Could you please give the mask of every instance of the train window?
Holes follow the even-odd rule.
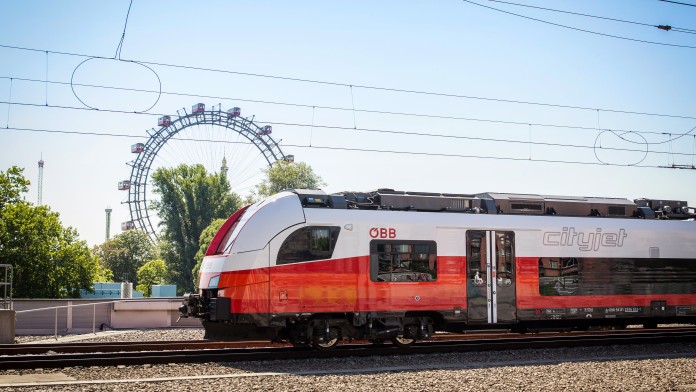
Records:
[[[666,259],[650,258],[642,259],[620,258],[567,258],[551,257],[538,259],[539,291],[542,296],[612,295],[682,294],[690,294],[696,292],[696,259]]]
[[[508,231],[487,231],[469,230],[467,234],[467,277],[470,283],[477,287],[484,288],[491,282],[488,281],[489,267],[489,262],[495,263],[495,272],[494,276],[498,286],[510,286],[514,284],[514,262],[515,258],[514,247],[514,232]],[[494,254],[489,258],[488,252],[493,250],[488,248],[491,244],[487,241],[492,241],[495,247]]]
[[[233,223],[233,224],[229,229],[224,239],[223,238],[224,244],[223,252],[228,255],[230,251],[236,237],[232,235],[235,231],[240,221],[239,218],[238,220]]]
[[[513,277],[514,243],[514,232],[508,232],[496,231],[495,234],[496,240],[497,266],[497,276],[499,284],[504,285],[508,285],[512,284]]]
[[[485,286],[487,281],[486,250],[486,231],[468,231],[467,234],[468,252],[467,256],[468,270],[468,278],[475,286]]]
[[[371,258],[370,269],[370,279],[375,282],[431,282],[437,280],[437,260],[436,243],[432,241],[377,240],[373,240],[370,244],[370,254]]]
[[[331,258],[341,228],[337,226],[310,226],[298,229],[287,237],[281,246],[277,258],[277,265],[325,259]]]
[[[565,296],[572,295],[578,295],[578,285],[579,279],[578,258],[539,258],[539,286],[541,295],[561,295]]]

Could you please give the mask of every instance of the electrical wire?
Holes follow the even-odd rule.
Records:
[[[430,133],[418,132],[398,131],[379,129],[345,127],[313,124],[317,128],[343,130],[347,131],[354,130],[365,132],[403,135],[425,137],[430,137],[490,142],[520,144],[525,144],[548,147],[578,148],[591,149],[596,149],[597,145],[592,146],[584,145],[556,143],[507,139],[500,139],[480,137],[456,135],[451,135]],[[270,121],[261,121],[269,124],[278,125],[304,127],[309,127],[312,125],[306,124],[290,123]],[[599,147],[606,150],[629,152],[645,152],[642,150],[629,149],[621,148]],[[683,153],[659,151],[650,151],[651,153],[660,154],[670,154],[691,156],[691,154]],[[662,144],[666,142],[652,143],[646,141],[646,143],[639,143],[648,145],[655,144]],[[689,135],[694,129],[676,138]],[[607,132],[617,132],[613,130],[601,130],[602,133]],[[638,145],[638,143],[622,138],[624,140]],[[629,131],[622,134],[632,133]]]
[[[188,93],[169,92],[158,90],[154,90],[127,88],[86,84],[69,83],[65,82],[48,81],[55,84],[118,90],[149,93],[164,95],[191,97],[209,99],[216,99],[284,106],[331,110],[340,111],[350,111],[374,114],[405,116],[428,118],[493,123],[527,126],[529,125],[543,127],[586,130],[596,131],[597,127],[588,127],[558,124],[536,123],[531,123],[527,121],[513,121],[477,118],[439,115],[422,113],[386,111],[363,109],[358,109],[315,105],[295,103],[260,100],[232,97],[213,96]],[[174,115],[170,113],[149,113],[134,111],[120,111],[104,109],[90,108],[99,111],[133,114]],[[646,134],[653,134],[678,133],[675,131],[671,132],[663,131],[638,131],[613,128],[614,131],[629,132],[634,132]],[[34,79],[18,78],[11,78],[15,80],[44,83],[44,81]],[[84,108],[61,106],[53,106],[66,109],[84,109]],[[681,119],[691,119],[696,120],[696,117],[692,117],[680,116]],[[10,77],[0,76],[0,79],[11,79]],[[601,109],[594,109],[600,112]],[[32,105],[30,104],[24,103],[24,105]]]
[[[121,52],[123,44],[125,37],[128,20],[133,1],[134,0],[131,0],[128,9],[124,25],[123,32],[116,50],[116,55],[115,53],[114,60],[117,56],[120,61],[121,57]]]
[[[457,94],[403,89],[335,82],[280,76],[200,67],[136,60],[119,60],[126,62],[137,62],[143,64],[181,69],[201,71],[236,75],[316,84],[349,87],[384,91],[435,96],[453,98],[477,100],[496,102],[550,107],[567,109],[601,111],[605,112],[674,118],[696,119],[692,116],[644,112],[616,109],[598,108],[528,101],[473,96]],[[62,55],[83,57],[99,59],[113,59],[98,56],[56,51],[47,51],[49,53]],[[0,48],[40,52],[46,51],[43,49],[37,49],[0,44]]]
[[[283,143],[284,147],[316,149],[324,149],[342,151],[349,151],[375,153],[386,153],[431,156],[469,158],[474,158],[537,162],[546,163],[557,163],[610,166],[625,167],[658,168],[666,168],[663,166],[628,164],[618,164],[597,162],[556,160],[533,158],[535,159],[525,158],[490,156],[439,153],[416,151],[385,150],[361,148],[357,148],[330,146],[322,146],[314,145]],[[90,136],[100,136],[130,138],[141,138],[141,136],[123,134],[79,131],[70,131],[46,129],[27,128],[9,127],[7,130],[61,134],[68,134]],[[209,140],[194,138],[182,138],[172,137],[171,139],[187,141],[219,143],[234,144],[251,144],[251,142],[242,142],[223,140]],[[522,144],[530,143],[523,141],[510,141]],[[678,154],[690,156],[692,154]]]
[[[541,142],[534,142],[506,139],[499,139],[469,136],[440,134],[425,132],[415,132],[388,130],[373,128],[358,128],[329,125],[295,123],[269,120],[259,122],[275,125],[316,128],[324,129],[345,130],[353,130],[376,133],[394,134],[410,136],[443,138],[505,143],[519,143],[550,147],[579,148],[593,149],[597,147],[596,142],[594,146]],[[86,108],[74,107],[68,107],[51,105],[47,108],[83,110],[95,110]],[[134,112],[111,110],[99,110],[99,112],[124,113],[127,114],[145,114],[140,112]],[[608,150],[631,152],[643,152],[643,150],[626,149],[616,148],[602,148]],[[30,106],[43,108],[45,105],[35,104],[28,104],[15,102],[11,105]],[[608,132],[641,133],[639,132],[610,130],[599,130],[592,128],[593,131]],[[696,129],[694,127],[686,133],[679,135],[677,138],[688,135]],[[651,151],[652,153],[663,154],[668,152],[656,151]],[[108,133],[104,136],[111,136],[117,134],[112,133]],[[675,155],[691,155],[674,152]],[[662,144],[666,142],[660,142],[658,143],[647,143],[650,144]],[[7,103],[0,100],[0,104]],[[656,134],[665,135],[665,132]]]
[[[615,130],[602,130],[592,129],[600,132],[596,139],[593,146],[570,144],[542,142],[535,142],[518,140],[489,138],[469,136],[440,134],[425,132],[415,132],[388,130],[372,128],[356,128],[327,125],[295,123],[267,120],[261,122],[273,125],[277,125],[315,128],[341,130],[355,130],[365,132],[403,135],[410,136],[443,138],[503,143],[525,144],[549,147],[576,148],[594,149],[598,148],[597,141],[601,135],[606,132],[620,132]],[[646,147],[653,144],[662,144],[690,134],[696,129],[696,127],[689,131],[679,135],[673,139],[666,141],[651,143],[645,142]],[[632,152],[645,152],[642,150],[629,149],[621,148],[609,148],[599,146],[600,149],[617,151]],[[94,110],[85,108],[73,107],[48,106],[50,108],[85,110]],[[44,107],[43,105],[35,104],[12,103],[12,105],[23,105],[39,107]],[[139,112],[130,112],[110,110],[110,112],[133,114],[143,114]],[[656,154],[665,154],[669,152],[657,151],[650,151]],[[622,131],[623,134],[632,133],[638,134],[640,132],[626,131]],[[673,152],[674,155],[691,155],[675,152]],[[182,139],[185,140],[199,140],[206,141],[206,139]],[[622,138],[624,141],[636,144],[632,141]],[[106,136],[116,135],[112,133],[104,134]],[[667,133],[659,133],[664,136]],[[0,100],[0,104],[5,103]]]
[[[74,83],[75,75],[79,68],[88,62],[96,58],[88,58],[76,66],[73,71],[71,76],[70,85],[73,94],[76,99],[86,107],[90,109],[99,110],[99,108],[93,107],[87,104],[77,93],[74,87],[79,84]],[[151,68],[146,65],[138,63],[139,62],[129,61],[130,63],[138,65],[147,69],[153,73],[157,80],[159,89],[156,93],[157,93],[157,97],[154,101],[151,106],[144,110],[133,112],[140,112],[144,113],[148,112],[157,105],[161,97],[162,93],[162,85],[161,80],[157,72]],[[114,60],[117,61],[123,61],[121,60]]]
[[[696,46],[674,44],[651,41],[632,38],[597,32],[585,29],[578,28],[557,23],[548,21],[541,19],[519,14],[493,7],[488,6],[469,0],[462,0],[463,2],[507,14],[530,20],[546,24],[564,28],[596,35],[612,38],[648,44],[689,49],[696,49]]]
[[[517,6],[561,13],[605,20],[650,27],[661,29],[667,31],[672,31],[685,33],[696,34],[696,30],[682,28],[671,26],[655,25],[647,23],[638,22],[625,20],[606,17],[586,14],[562,10],[554,9],[511,2],[499,0],[488,0],[489,2],[493,2]]]
[[[692,4],[680,2],[669,0],[657,0],[659,1],[676,4],[680,5],[696,7],[696,4]]]

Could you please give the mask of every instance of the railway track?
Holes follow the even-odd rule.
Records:
[[[7,345],[0,345],[0,370],[43,368],[55,368],[77,366],[102,366],[214,362],[229,362],[290,359],[356,357],[383,355],[423,354],[540,348],[665,343],[696,341],[696,328],[664,328],[653,330],[626,330],[606,332],[578,333],[563,333],[524,335],[511,334],[499,335],[443,335],[436,340],[420,342],[408,349],[401,349],[389,344],[377,345],[359,343],[343,344],[330,351],[319,351],[257,341],[237,342],[214,342],[206,341],[90,343]]]

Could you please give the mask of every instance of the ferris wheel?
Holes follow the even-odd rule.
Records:
[[[240,107],[235,107],[223,112],[220,104],[207,111],[203,102],[193,106],[190,114],[184,108],[177,112],[177,116],[164,116],[158,119],[158,127],[148,130],[149,139],[144,143],[137,143],[131,146],[131,153],[137,154],[136,158],[127,164],[131,167],[130,179],[119,182],[118,189],[128,191],[128,199],[124,203],[128,204],[130,212],[130,220],[122,223],[122,230],[140,229],[148,234],[152,243],[156,242],[158,235],[157,227],[159,219],[151,208],[152,202],[155,197],[149,180],[151,172],[160,167],[173,167],[182,163],[192,163],[203,164],[209,172],[220,171],[226,174],[234,191],[250,188],[259,181],[263,167],[269,167],[278,160],[294,161],[294,155],[285,155],[277,142],[271,137],[272,129],[270,125],[260,126],[254,123],[254,116],[242,118]],[[230,165],[226,165],[229,157]]]

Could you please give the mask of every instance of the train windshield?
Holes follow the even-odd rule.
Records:
[[[258,213],[261,209],[273,203],[282,198],[289,196],[288,192],[282,192],[249,206],[240,218],[230,226],[225,237],[224,246],[219,246],[217,253],[229,254],[234,244],[240,233],[250,219],[252,217]],[[259,216],[257,219],[263,217]]]

